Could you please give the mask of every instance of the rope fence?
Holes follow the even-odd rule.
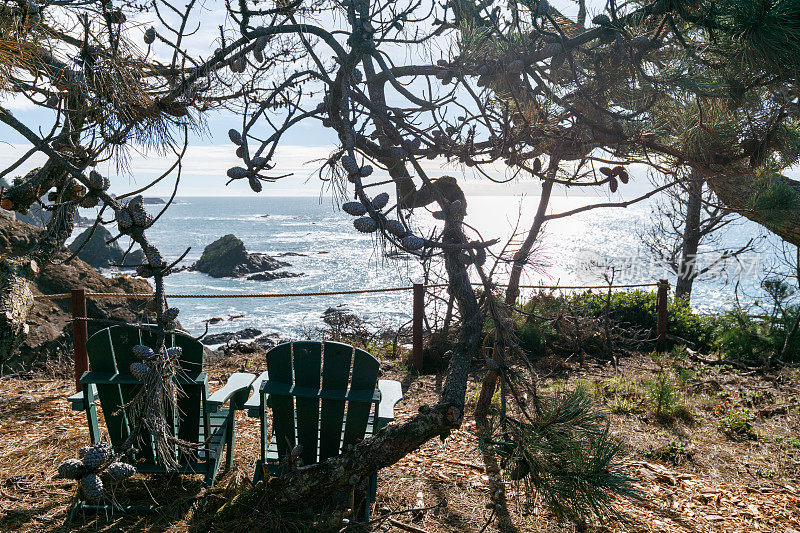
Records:
[[[416,289],[415,286],[352,290],[287,293],[238,293],[216,294],[166,294],[165,298],[182,299],[274,298],[308,297],[319,296],[367,294],[403,291]],[[576,285],[572,286],[554,285],[518,285],[522,289],[540,289],[547,290],[608,289],[609,285]],[[99,298],[116,298],[145,299],[154,297],[154,293],[98,293],[86,292],[84,297]],[[48,300],[67,299],[72,297],[72,293],[55,293],[57,294],[34,295],[34,300]],[[610,286],[615,289],[630,288],[657,287],[659,283],[624,284]],[[447,287],[445,283],[422,285],[423,289]],[[492,284],[496,287],[505,287],[509,284]],[[482,283],[475,282],[472,286],[482,286]]]
[[[285,293],[244,293],[222,294],[166,294],[166,298],[183,299],[263,298],[282,298],[367,294],[413,290],[412,322],[412,349],[411,362],[416,371],[421,372],[423,367],[423,329],[425,310],[424,300],[426,289],[433,288],[446,287],[446,284],[428,284],[416,283],[411,286],[352,290]],[[73,319],[74,361],[76,388],[80,390],[80,377],[88,368],[88,355],[85,344],[88,339],[86,298],[113,298],[146,299],[154,297],[153,293],[95,293],[79,288],[66,293],[35,295],[34,300],[38,301],[70,299]],[[568,289],[600,289],[658,287],[657,302],[657,351],[663,351],[666,343],[667,299],[669,287],[668,281],[662,279],[655,283],[590,285],[586,286],[540,285],[519,285],[519,289],[559,290]],[[502,287],[508,284],[493,284],[494,287]],[[471,283],[476,286],[482,286],[482,283]]]

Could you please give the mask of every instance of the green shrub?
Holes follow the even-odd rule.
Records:
[[[519,345],[529,356],[542,353],[545,345],[545,335],[540,324],[536,323],[532,320],[526,320],[515,328],[515,332]]]
[[[728,413],[722,417],[719,423],[720,430],[733,440],[739,441],[748,440],[758,440],[758,434],[755,430],[752,423],[756,417],[749,408],[745,408]]]
[[[648,405],[655,415],[662,418],[671,417],[676,418],[691,419],[691,415],[683,400],[683,396],[678,388],[678,384],[674,374],[667,372],[658,372],[653,379],[645,381],[645,388]]]
[[[609,304],[609,318],[626,325],[655,332],[657,321],[656,293],[642,290],[612,292]],[[706,350],[711,346],[713,340],[714,320],[694,313],[686,300],[672,298],[668,300],[667,311],[668,333],[691,343],[695,349]],[[607,295],[595,292],[584,292],[573,296],[572,302],[581,314],[598,317],[604,317]]]
[[[610,412],[616,414],[624,414],[637,413],[641,412],[645,399],[645,393],[639,384],[623,377],[617,377],[594,383],[594,396],[597,401],[604,403]]]
[[[788,309],[785,316],[775,316],[769,315],[758,317],[751,316],[745,308],[737,307],[725,313],[720,319],[715,332],[714,346],[727,358],[742,361],[764,363],[770,358],[779,356],[783,348],[787,332],[791,329],[792,324],[800,309],[795,306]],[[800,334],[795,334],[790,345],[788,353],[790,361],[800,359]]]
[[[738,305],[721,316],[716,329],[714,346],[727,358],[748,362],[752,364],[762,364],[781,356],[786,338],[800,312],[800,307],[795,303],[797,290],[781,278],[765,278],[761,283],[763,300],[757,300],[745,307]],[[800,334],[795,334],[789,344],[788,356],[789,362],[800,360]]]
[[[677,466],[687,461],[692,461],[694,453],[685,441],[671,440],[669,443],[649,449],[643,454],[649,458],[661,461],[669,462]]]

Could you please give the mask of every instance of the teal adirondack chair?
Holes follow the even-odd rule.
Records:
[[[207,375],[202,370],[203,345],[186,333],[176,332],[166,335],[165,344],[169,347],[178,346],[183,349],[175,379],[179,389],[177,411],[174,418],[175,435],[184,441],[201,444],[196,453],[188,454],[175,452],[179,465],[177,473],[202,474],[206,485],[213,486],[220,464],[223,450],[227,445],[226,468],[231,468],[235,436],[234,425],[234,411],[242,408],[255,376],[247,373],[236,373],[231,375],[225,386],[209,396]],[[118,450],[130,433],[129,422],[125,413],[120,407],[132,399],[141,386],[141,382],[130,374],[130,364],[138,360],[131,349],[138,344],[155,347],[155,333],[134,326],[120,325],[102,329],[87,340],[90,369],[80,378],[83,390],[68,398],[74,410],[86,411],[92,445],[99,442],[99,431],[95,400],[99,399],[112,445]],[[132,462],[139,473],[163,473],[168,471],[156,462],[152,443],[145,435]],[[79,507],[90,509],[110,509],[110,506],[94,506],[79,501]],[[229,410],[220,408],[230,400]],[[144,510],[136,507],[122,510]]]
[[[305,465],[317,463],[340,454],[344,447],[370,436],[394,419],[394,406],[403,397],[400,382],[388,380],[378,380],[379,362],[371,354],[352,346],[336,342],[315,342],[303,341],[277,345],[266,354],[267,371],[260,375],[253,384],[255,392],[244,405],[250,416],[259,418],[261,422],[261,458],[256,467],[254,483],[262,479],[265,467],[270,475],[281,475],[286,463],[284,459],[298,443],[303,447],[299,456]],[[377,482],[377,472],[369,480],[365,498],[365,511],[368,518],[371,503],[375,501]],[[268,442],[266,432],[266,407],[272,411],[272,435]]]

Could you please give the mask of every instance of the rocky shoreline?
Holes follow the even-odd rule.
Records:
[[[37,301],[27,319],[29,332],[20,349],[20,353],[8,364],[7,370],[30,369],[41,365],[60,356],[69,355],[72,344],[71,303],[69,299]],[[32,288],[34,294],[50,294],[69,293],[72,289],[82,287],[91,292],[114,293],[134,293],[153,292],[150,284],[144,279],[126,276],[105,277],[81,259],[75,258],[68,262],[63,262],[73,254],[64,246],[58,253],[51,264],[45,266],[38,275]],[[91,319],[88,323],[89,334],[107,326],[109,321],[141,322],[150,319],[144,301],[121,298],[89,299],[87,301],[87,315]],[[43,230],[39,227],[18,221],[11,217],[0,214],[0,259],[21,255],[31,247]]]
[[[145,262],[142,251],[130,252],[123,260],[124,253],[117,243],[107,244],[113,236],[103,225],[83,232],[67,247],[63,247],[53,262],[42,269],[32,287],[34,294],[69,293],[72,289],[82,287],[90,292],[109,293],[150,293],[153,289],[145,279],[125,275],[103,276],[97,269],[133,267]],[[18,356],[5,367],[4,371],[30,370],[62,357],[69,357],[72,346],[71,304],[69,299],[38,300],[27,318],[29,331]],[[241,241],[233,235],[226,235],[206,247],[200,260],[186,269],[205,273],[214,277],[231,277],[262,281],[301,276],[305,274],[282,270],[292,265],[268,255],[248,252]],[[87,299],[87,314],[90,319],[88,325],[89,335],[115,322],[143,323],[151,320],[146,301],[121,298]],[[249,353],[258,349],[267,350],[282,341],[277,333],[265,334],[253,327],[239,330],[208,335],[201,340],[206,345],[222,345],[218,352],[227,354],[232,350]],[[31,247],[43,229],[20,221],[11,213],[3,211],[0,215],[0,259],[22,255]],[[301,256],[302,254],[286,252],[279,257]],[[213,356],[209,349],[206,356]]]

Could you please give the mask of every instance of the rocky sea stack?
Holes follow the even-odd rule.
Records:
[[[81,233],[68,247],[71,252],[80,251],[77,257],[95,268],[105,268],[116,266],[134,267],[145,263],[146,259],[141,249],[133,250],[125,256],[123,261],[123,250],[116,242],[108,243],[112,238],[111,234],[104,226],[98,226],[94,231],[90,228]]]
[[[193,270],[206,273],[213,277],[242,277],[251,274],[248,279],[267,281],[274,279],[300,276],[300,274],[277,270],[291,265],[264,254],[247,252],[242,241],[232,234],[228,234],[215,241],[206,247],[200,259],[192,266]]]

